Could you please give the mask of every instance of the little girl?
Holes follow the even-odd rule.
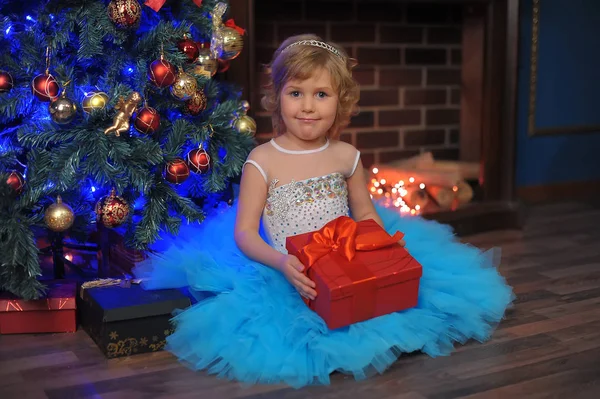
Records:
[[[188,286],[200,301],[173,318],[177,330],[168,339],[167,349],[192,368],[248,383],[286,383],[296,387],[317,383],[328,384],[330,374],[335,371],[349,373],[360,379],[385,370],[404,352],[422,351],[433,357],[451,353],[454,342],[463,343],[470,339],[487,340],[515,296],[494,267],[493,257],[456,241],[448,227],[416,217],[402,217],[394,211],[374,205],[369,195],[359,152],[351,145],[337,140],[342,128],[347,125],[359,97],[359,89],[351,74],[354,64],[342,49],[313,35],[303,35],[288,38],[275,53],[269,71],[270,82],[263,104],[271,113],[277,137],[251,151],[244,168],[237,205],[188,232],[181,232],[177,242],[135,272],[147,289]],[[365,321],[335,330],[329,330],[323,320],[306,306],[301,297],[316,298],[315,284],[302,273],[304,267],[296,257],[286,254],[285,237],[321,229],[327,222],[343,215],[351,215],[356,221],[373,219],[390,233],[405,232],[406,248],[423,266],[418,305],[414,308]]]

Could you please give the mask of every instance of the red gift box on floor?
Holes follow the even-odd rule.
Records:
[[[76,282],[66,280],[52,280],[45,283],[48,288],[46,296],[40,299],[27,301],[19,298],[9,293],[0,293],[0,334],[33,333],[76,332],[76,304],[75,300],[76,290]]]
[[[418,296],[419,280],[422,275],[422,267],[398,242],[404,235],[398,232],[392,237],[373,220],[357,222],[348,217],[343,216],[330,222],[318,231],[290,237],[285,241],[288,253],[297,256],[305,266],[308,277],[316,283],[317,297],[313,300],[305,300],[310,308],[322,317],[331,330],[369,319],[416,306]]]

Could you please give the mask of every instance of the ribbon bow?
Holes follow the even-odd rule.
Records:
[[[246,30],[236,25],[234,19],[232,18],[225,21],[224,25],[231,28],[235,29],[236,31],[242,35],[244,35]]]
[[[166,0],[147,0],[144,4],[152,9],[156,12],[158,12],[163,6],[166,2]],[[193,0],[194,4],[196,4],[200,8],[202,4],[202,0]]]
[[[349,261],[353,261],[356,251],[369,251],[374,250],[392,245],[398,242],[405,235],[397,231],[392,237],[383,229],[367,233],[357,234],[358,223],[346,216],[342,216],[331,221],[319,230],[313,233],[309,243],[302,248],[298,254],[299,260],[305,265],[306,269],[310,268],[317,260],[332,252],[337,252]]]

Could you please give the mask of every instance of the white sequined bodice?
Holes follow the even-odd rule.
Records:
[[[266,204],[263,213],[263,222],[269,241],[274,248],[281,252],[286,253],[285,245],[286,237],[318,230],[328,222],[340,216],[349,214],[347,184],[344,175],[338,172],[319,177],[315,177],[278,186],[278,180],[274,179],[270,182]]]

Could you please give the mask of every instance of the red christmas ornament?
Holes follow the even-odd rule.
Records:
[[[189,63],[194,62],[198,58],[199,54],[199,49],[195,41],[187,37],[178,41],[177,45],[179,50],[187,56]]]
[[[97,216],[97,223],[101,224],[106,227],[109,228],[117,227],[126,221],[129,215],[130,208],[126,200],[116,194],[114,187],[111,191],[110,195],[102,197],[97,203],[95,207],[95,211]]]
[[[7,179],[6,183],[13,189],[16,194],[20,194],[23,191],[25,183],[25,179],[21,173],[15,170],[13,170]]]
[[[109,17],[114,24],[121,28],[130,28],[136,26],[139,22],[141,18],[141,7],[138,0],[113,0],[109,2],[107,11]]]
[[[230,61],[228,60],[218,59],[218,71],[219,73],[223,73],[227,71],[230,67]]]
[[[187,112],[192,115],[199,115],[206,107],[207,103],[207,99],[203,91],[204,90],[199,89],[190,99],[186,101],[185,107]]]
[[[210,156],[201,146],[200,148],[189,151],[186,157],[187,163],[189,167],[193,172],[202,174],[207,172],[210,168]]]
[[[54,101],[58,97],[60,90],[58,83],[54,77],[51,74],[47,73],[45,74],[41,74],[35,77],[32,82],[32,93],[41,101],[47,102]]]
[[[148,134],[152,134],[159,128],[160,124],[160,117],[157,111],[151,107],[145,106],[138,111],[136,117],[134,121],[134,127],[141,133]]]
[[[14,86],[13,78],[12,77],[9,72],[0,70],[0,93],[2,93],[10,91]]]
[[[190,170],[186,163],[183,159],[178,157],[171,161],[166,164],[164,171],[164,178],[171,183],[179,184],[185,181],[189,176]]]
[[[161,58],[154,61],[151,64],[148,71],[148,79],[155,85],[162,88],[167,87],[171,85],[175,82],[176,78],[176,70],[175,66],[166,60],[161,56]]]

